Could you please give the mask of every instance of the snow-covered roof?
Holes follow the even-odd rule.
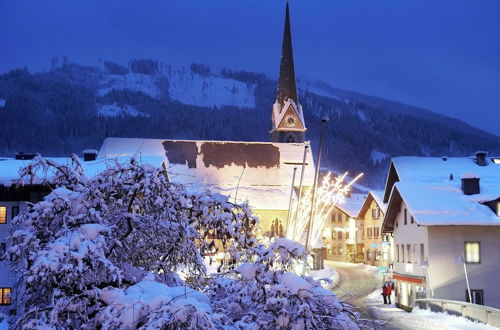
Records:
[[[309,142],[301,143],[242,142],[230,141],[169,140],[159,139],[115,138],[106,138],[99,152],[99,157],[142,155],[160,156],[166,160],[169,178],[173,182],[179,183],[197,188],[201,187],[235,197],[240,201],[248,200],[251,206],[258,209],[281,210],[287,210],[294,169],[297,168],[295,186],[299,186],[301,167],[305,145],[309,147]],[[308,151],[304,175],[304,186],[312,186],[314,178],[314,167],[312,154]]]
[[[336,205],[340,210],[349,215],[349,217],[356,218],[365,200],[366,196],[365,194],[351,194],[350,198],[349,196],[344,198],[344,202],[337,205]]]
[[[19,174],[21,169],[29,164],[33,160],[20,160],[12,158],[1,157],[0,160],[0,185],[9,186],[16,184],[19,179]],[[85,176],[92,177],[105,170],[109,166],[113,165],[117,161],[120,163],[126,163],[131,157],[118,157],[111,159],[99,159],[92,161],[85,161],[81,160],[81,162]],[[160,157],[141,157],[140,161],[143,163],[158,167],[161,166],[164,160]],[[58,164],[65,165],[70,165],[72,161],[71,158],[65,157],[45,157],[45,159],[57,162]],[[40,173],[39,175],[40,181],[50,178],[51,172],[47,173]]]
[[[366,213],[368,210],[372,201],[375,201],[378,206],[384,214],[386,213],[387,205],[388,204],[383,203],[383,192],[381,191],[370,191],[366,197],[361,207],[357,216],[357,218],[363,218]]]
[[[423,225],[500,225],[500,218],[489,207],[482,204],[500,198],[500,165],[488,158],[485,166],[478,165],[473,157],[397,157],[392,160],[391,167],[387,182],[385,194],[389,194],[389,206],[384,222],[384,227],[391,228],[400,203],[404,199],[410,213],[418,224]],[[473,177],[480,178],[480,194],[466,195],[462,192],[461,179],[471,177],[470,173],[474,173]]]

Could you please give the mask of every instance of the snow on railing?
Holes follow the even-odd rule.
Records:
[[[428,309],[435,311],[440,311],[435,308],[433,309],[429,306],[432,305],[437,306],[441,312],[447,312],[451,314],[456,314],[466,318],[485,323],[496,327],[500,327],[500,309],[498,309],[486,306],[459,301],[440,299],[415,299],[415,304],[420,308],[423,304],[427,310]]]

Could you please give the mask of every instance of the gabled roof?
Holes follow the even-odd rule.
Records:
[[[280,123],[284,120],[283,119],[289,110],[294,111],[300,121],[302,128],[297,129],[289,128],[285,129],[290,131],[292,130],[305,131],[306,129],[304,117],[301,105],[296,105],[292,100],[288,99],[282,107],[277,101],[273,106],[272,123],[272,129],[271,131],[275,130],[279,130]]]
[[[391,231],[393,222],[400,208],[400,203],[404,200],[411,214],[419,225],[435,226],[440,225],[500,225],[500,218],[487,206],[482,204],[500,198],[500,165],[488,159],[486,166],[479,166],[473,157],[398,157],[393,159],[386,186],[385,195],[389,195],[389,205],[384,221],[384,231]],[[471,173],[480,178],[480,194],[464,195],[461,186],[461,177]]]
[[[337,208],[348,215],[350,216],[348,217],[356,218],[365,200],[366,196],[365,194],[351,194],[351,196],[349,197],[345,197],[343,202],[336,205]]]
[[[370,191],[366,197],[361,207],[357,216],[357,218],[363,218],[370,207],[370,205],[374,200],[378,206],[382,211],[384,214],[386,213],[387,205],[382,202],[383,194],[381,191]]]
[[[242,142],[232,141],[171,140],[155,139],[117,138],[106,138],[99,152],[99,157],[105,157],[121,155],[151,155],[163,157],[166,162],[170,180],[179,183],[198,189],[208,189],[235,197],[239,202],[249,200],[251,205],[258,209],[266,209],[287,210],[294,169],[297,168],[295,186],[299,186],[299,181],[302,161],[305,146],[309,146],[309,142],[301,143]],[[303,186],[312,186],[314,175],[314,165],[311,152],[307,154]]]

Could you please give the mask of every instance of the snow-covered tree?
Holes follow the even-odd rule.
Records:
[[[320,283],[307,276],[300,276],[291,271],[297,264],[305,264],[307,253],[301,245],[293,241],[283,238],[278,238],[268,247],[257,245],[248,249],[241,258],[247,262],[241,263],[236,269],[218,277],[212,283],[212,300],[216,310],[225,312],[238,329],[358,329],[358,322],[359,314],[354,312],[346,305],[340,302],[334,293],[323,288]]]
[[[34,181],[49,184],[53,191],[42,201],[32,205],[16,218],[6,254],[19,276],[16,292],[19,313],[14,319],[13,327],[29,329],[94,329],[253,329],[272,328],[295,329],[346,329],[357,328],[357,314],[352,312],[330,291],[323,289],[318,281],[294,273],[295,268],[305,263],[306,253],[301,245],[286,239],[277,239],[268,246],[257,243],[253,236],[257,221],[246,204],[238,205],[231,203],[226,196],[190,190],[170,182],[165,169],[152,167],[132,158],[125,162],[106,160],[107,169],[92,177],[86,177],[78,158],[74,155],[72,165],[63,165],[38,157],[22,171],[20,184]],[[202,257],[216,250],[221,244],[226,255],[220,273],[208,277]],[[178,274],[185,276],[183,281]]]
[[[253,231],[257,221],[246,205],[236,205],[229,202],[227,197],[205,193],[189,193],[181,186],[169,182],[165,170],[142,164],[134,158],[124,164],[114,161],[101,173],[91,178],[85,176],[78,158],[74,156],[72,165],[62,165],[39,157],[22,171],[21,180],[25,182],[46,177],[53,190],[43,201],[29,206],[28,210],[17,217],[14,231],[9,241],[8,256],[20,277],[17,296],[18,304],[24,305],[26,312],[18,320],[18,324],[34,326],[40,324],[64,328],[93,327],[97,319],[102,320],[101,312],[107,305],[102,293],[115,289],[124,289],[140,282],[148,270],[156,275],[157,279],[169,285],[178,285],[182,284],[175,272],[181,271],[193,280],[206,273],[201,256],[214,247],[212,236],[219,237],[224,245],[233,249],[242,249],[254,245]]]

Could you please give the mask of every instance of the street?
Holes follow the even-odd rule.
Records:
[[[366,319],[375,320],[379,319],[372,312],[372,308],[366,304],[365,299],[369,294],[376,290],[381,290],[383,278],[382,275],[367,269],[361,264],[355,264],[342,262],[338,262],[325,260],[325,265],[336,270],[339,274],[339,281],[336,289],[332,290],[336,293],[340,300],[348,302],[357,308],[361,314],[362,318]],[[390,330],[397,329],[408,329],[393,319],[389,320],[382,319],[382,329]],[[407,313],[402,311],[400,312]]]

